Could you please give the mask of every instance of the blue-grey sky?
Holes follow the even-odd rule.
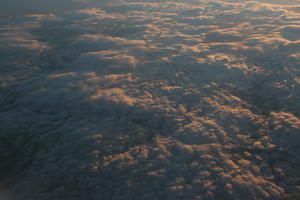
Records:
[[[98,0],[100,1],[92,0],[1,0],[0,3],[0,13],[5,14],[16,15],[14,14],[20,15],[24,14],[43,13],[61,13],[68,10],[79,9],[87,7],[92,5],[96,5],[100,6],[104,3],[111,2],[113,1],[103,0]]]
[[[14,15],[38,13],[61,13],[67,10],[77,9],[84,8],[90,6],[100,6],[105,3],[111,2],[115,2],[117,0],[60,0],[0,0],[0,13]],[[273,3],[280,4],[288,4],[299,3],[299,0],[284,0],[286,1],[278,0],[256,0],[256,1]],[[146,0],[143,2],[161,2],[164,0]],[[231,0],[231,2],[240,2],[247,1],[249,0]],[[132,2],[139,1],[137,0],[132,0]],[[210,0],[201,0],[208,2]],[[187,2],[186,0],[181,2]],[[176,2],[177,0],[173,0]],[[190,1],[192,0],[187,0]]]

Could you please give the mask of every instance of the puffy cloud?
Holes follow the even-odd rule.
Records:
[[[297,67],[300,63],[299,50],[299,1],[288,1],[287,5],[276,1],[223,1],[219,0],[189,1],[130,0],[103,5],[101,1],[97,6],[55,15],[51,14],[29,15],[1,21],[0,30],[0,120],[3,125],[0,132],[0,188],[19,199],[239,199],[272,199],[297,198],[300,160],[299,155],[299,96],[300,79]]]

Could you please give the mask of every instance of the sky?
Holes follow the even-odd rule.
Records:
[[[82,1],[10,0],[0,0],[1,15],[0,28],[0,200],[46,200],[50,199],[65,200],[111,200],[175,200],[262,199],[267,200],[298,199],[300,192],[299,180],[300,176],[300,104],[300,1],[242,0],[184,0],[168,1],[162,0]]]
[[[1,0],[0,5],[0,10],[2,14],[17,15],[25,14],[40,13],[61,13],[65,11],[76,9],[82,9],[86,7],[95,6],[101,6],[105,4],[114,2],[115,0],[110,1],[106,0],[26,0],[22,1],[16,0]],[[276,4],[290,4],[292,5],[300,3],[298,0],[284,0],[286,1],[278,0],[255,0],[261,2],[266,2]],[[243,1],[245,0],[229,0],[229,2],[236,2]],[[210,0],[199,0],[203,2],[207,2]],[[162,2],[162,0],[157,0],[153,2]],[[180,1],[183,2],[189,2],[187,1]],[[148,0],[147,2],[152,2]]]
[[[22,1],[16,0],[1,0],[0,5],[0,10],[2,14],[5,13],[5,14],[16,15],[28,14],[37,13],[61,13],[65,11],[75,9],[79,9],[86,6],[86,2],[73,0],[26,0]]]
[[[8,15],[10,16],[32,14],[52,13],[59,14],[64,13],[64,12],[76,9],[82,9],[87,7],[96,6],[100,6],[105,5],[105,4],[114,2],[114,0],[111,1],[107,0],[25,0],[21,1],[17,0],[1,0],[0,5],[0,10],[2,15]]]

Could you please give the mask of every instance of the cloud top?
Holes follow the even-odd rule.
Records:
[[[57,14],[33,14],[2,20],[0,26],[0,120],[2,124],[0,137],[0,189],[18,199],[183,199],[280,199],[299,198],[300,139],[299,74],[300,55],[299,1],[287,1],[285,5],[277,1],[223,1],[219,0],[199,1],[139,1],[131,0],[105,4],[93,2],[94,7]]]

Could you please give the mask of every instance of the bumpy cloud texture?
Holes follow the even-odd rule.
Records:
[[[0,20],[0,39],[0,192],[4,199],[44,200],[49,199],[91,199],[124,199],[200,199],[299,199],[300,159],[300,94],[300,8],[300,1],[286,1],[285,5],[275,1],[177,1],[171,2],[130,0],[93,8],[78,10],[59,15],[48,14],[30,15]]]

